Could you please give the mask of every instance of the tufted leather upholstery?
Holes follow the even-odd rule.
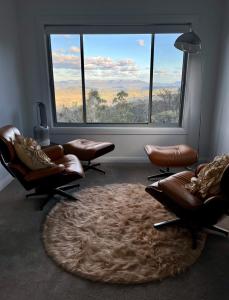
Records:
[[[115,147],[113,143],[107,142],[98,142],[85,139],[78,139],[71,141],[63,145],[65,153],[68,154],[73,154],[77,156],[81,161],[90,161],[103,155],[114,150]]]
[[[52,161],[55,161],[64,156],[64,150],[62,146],[60,145],[53,145],[55,146],[50,146],[46,148],[43,149],[43,151],[47,154],[45,155],[49,156]]]
[[[0,158],[3,165],[11,175],[17,178],[26,189],[39,188],[44,188],[48,189],[62,185],[66,184],[74,180],[84,177],[84,172],[81,164],[78,158],[74,155],[64,155],[64,150],[61,145],[57,145],[49,147],[44,149],[44,152],[50,157],[52,161],[55,165],[51,167],[45,169],[37,170],[33,171],[27,168],[17,157],[16,153],[14,149],[13,142],[16,136],[20,134],[19,130],[11,125],[7,125],[7,126],[0,128]]]
[[[59,165],[63,165],[66,173],[76,173],[80,174],[84,172],[83,171],[81,163],[80,163],[78,158],[74,155],[68,154],[63,156],[54,162]]]
[[[150,145],[145,145],[145,150],[149,158],[152,163],[158,166],[165,167],[181,167],[188,166],[193,164],[197,161],[198,155],[197,156],[197,151],[187,145],[162,146]]]

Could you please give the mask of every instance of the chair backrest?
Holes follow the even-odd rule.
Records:
[[[13,144],[16,138],[16,136],[20,136],[20,131],[15,127],[11,125],[8,125],[1,128],[0,129],[0,152],[5,162],[9,162],[14,160],[16,156],[16,153]]]
[[[0,129],[0,160],[2,164],[5,168],[12,176],[17,178],[25,188],[27,188],[27,184],[24,179],[24,176],[28,173],[28,169],[17,157],[14,147],[13,143],[18,135],[19,137],[20,135],[20,131],[15,127],[11,125],[8,125],[1,128]]]
[[[208,202],[203,211],[203,219],[206,225],[207,224],[213,225],[215,224],[221,219],[223,215],[227,214],[229,210],[229,165],[228,165],[223,172],[222,177],[220,183],[220,193],[218,196],[217,195],[213,201],[209,200],[211,201],[206,200],[205,203]]]
[[[229,164],[225,169],[222,176],[220,184],[220,186],[222,193],[226,196],[228,196],[228,202],[229,200]]]

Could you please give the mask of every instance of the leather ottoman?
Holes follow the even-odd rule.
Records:
[[[146,145],[145,148],[146,153],[152,163],[160,167],[164,167],[166,168],[166,172],[162,170],[162,174],[150,176],[147,178],[149,179],[168,176],[174,174],[170,172],[169,171],[169,167],[186,167],[191,165],[197,162],[198,158],[198,155],[196,150],[187,145],[182,144],[180,145],[168,146]]]
[[[91,161],[110,152],[114,150],[115,146],[113,143],[107,142],[98,142],[90,140],[84,139],[78,139],[71,141],[63,145],[65,154],[73,154],[77,156],[81,161],[87,161],[88,163],[84,168],[85,170],[92,169],[93,169],[100,172],[105,173],[103,170],[96,168],[96,167],[101,164],[91,164]]]

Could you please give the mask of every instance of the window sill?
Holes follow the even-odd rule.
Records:
[[[50,130],[50,134],[53,135],[57,134],[60,135],[64,135],[68,134],[73,135],[187,135],[187,131],[183,128],[161,128],[139,127],[52,127]]]

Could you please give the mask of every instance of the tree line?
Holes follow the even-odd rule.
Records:
[[[148,101],[140,99],[136,100],[128,100],[128,93],[123,90],[119,91],[113,99],[111,104],[108,104],[106,100],[101,97],[98,90],[92,89],[88,92],[86,103],[86,107],[87,123],[148,123]],[[176,93],[172,93],[169,89],[161,89],[156,98],[152,102],[152,112],[151,116],[152,122],[154,127],[173,126],[177,126],[179,118],[180,100],[180,89],[178,89]],[[82,123],[83,107],[77,103],[70,107],[64,106],[57,110],[57,118],[58,122],[73,123]]]

